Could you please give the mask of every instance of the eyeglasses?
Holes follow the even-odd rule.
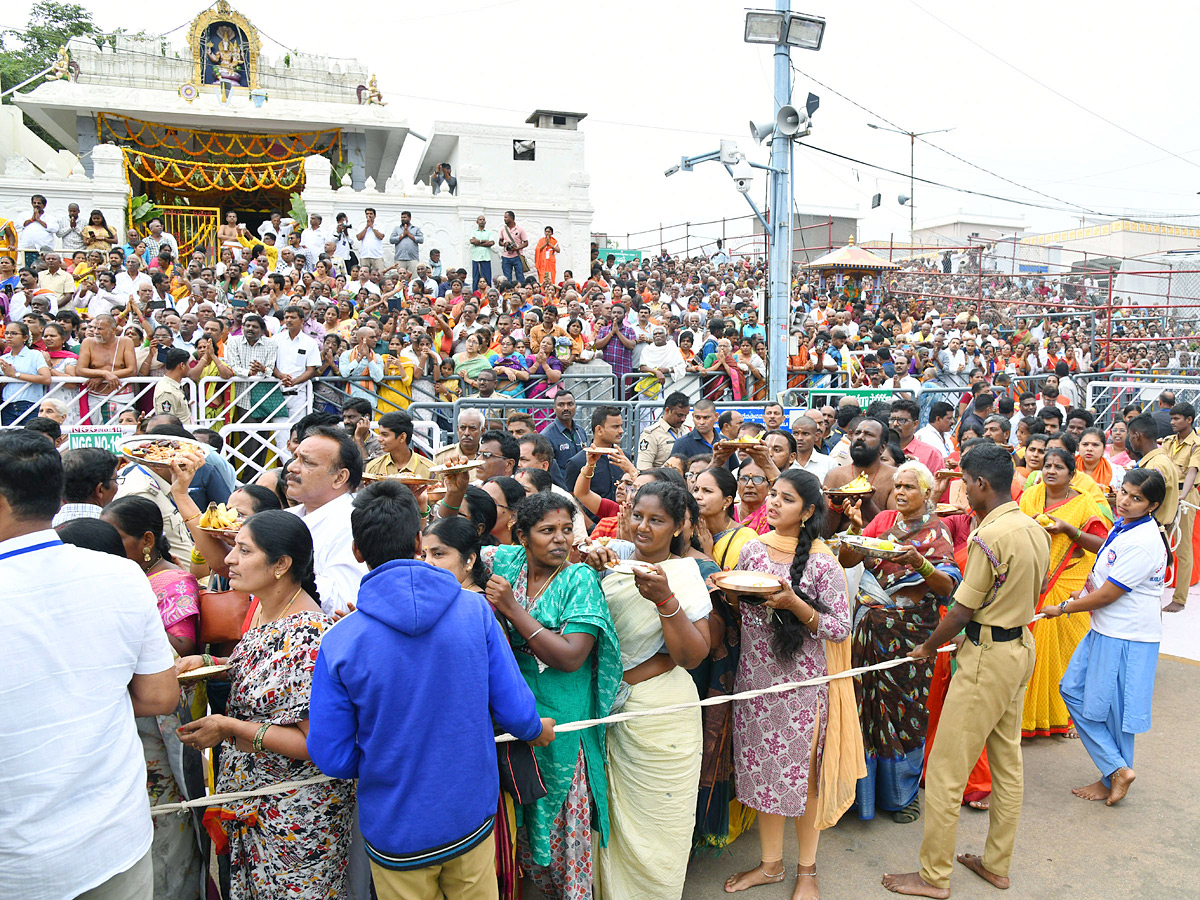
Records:
[[[767,481],[766,476],[756,475],[740,475],[737,480],[740,484],[761,485]]]
[[[478,458],[486,460],[495,458],[499,458],[501,454],[488,451],[480,451],[478,454]]]

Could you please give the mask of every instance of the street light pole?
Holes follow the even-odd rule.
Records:
[[[910,218],[910,250],[915,250],[915,205],[913,201],[915,177],[915,134],[910,132],[910,192],[909,196]]]
[[[915,206],[914,202],[915,176],[915,138],[935,134],[953,131],[954,127],[920,132],[906,131],[899,129],[882,126],[872,123],[866,123],[872,129],[892,132],[910,137],[910,191],[908,197],[908,204],[910,208],[910,248],[915,247]]]
[[[792,185],[788,154],[791,144],[791,138],[776,135],[771,144],[770,198],[771,228],[769,251],[769,296],[766,320],[767,329],[771,339],[768,343],[768,395],[774,401],[787,387],[787,364],[789,347],[792,251]],[[774,113],[791,104],[791,79],[790,46],[783,39],[774,47]],[[785,16],[790,12],[790,0],[776,0],[776,11]]]

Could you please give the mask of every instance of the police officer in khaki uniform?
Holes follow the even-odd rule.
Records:
[[[1154,469],[1162,475],[1166,484],[1166,492],[1163,503],[1154,513],[1154,518],[1169,531],[1175,520],[1179,505],[1179,471],[1169,456],[1158,446],[1157,439],[1158,428],[1155,419],[1150,414],[1143,414],[1136,417],[1128,423],[1127,445],[1130,449],[1131,455],[1139,458],[1136,467]]]
[[[993,780],[989,829],[983,855],[960,854],[957,860],[1000,889],[1008,888],[1008,875],[1023,795],[1021,724],[1026,686],[1035,665],[1034,639],[1028,627],[1050,563],[1050,535],[1009,499],[1014,467],[1006,448],[989,443],[973,447],[962,459],[963,482],[969,503],[981,523],[970,537],[965,575],[954,596],[955,603],[928,641],[908,654],[915,659],[927,658],[965,627],[966,638],[958,655],[959,665],[946,696],[941,722],[929,756],[926,781],[926,813],[919,872],[884,876],[883,885],[895,893],[948,898],[960,808],[967,779],[986,744]]]
[[[666,397],[662,415],[643,432],[639,441],[635,465],[642,472],[665,465],[670,456],[673,445],[682,435],[682,426],[690,411],[690,399],[685,393],[676,391]]]
[[[131,465],[119,474],[116,498],[128,496],[139,496],[150,500],[157,505],[162,515],[164,524],[164,536],[168,539],[172,555],[185,563],[193,546],[193,540],[182,517],[170,496],[171,480],[170,466],[152,465],[144,462]]]
[[[1180,500],[1193,505],[1182,507],[1179,512],[1179,540],[1175,552],[1175,584],[1172,601],[1163,611],[1176,612],[1184,609],[1191,584],[1193,568],[1193,533],[1196,517],[1195,505],[1200,503],[1200,496],[1195,487],[1200,466],[1200,438],[1194,430],[1195,408],[1189,402],[1180,402],[1170,408],[1170,422],[1173,434],[1163,441],[1161,450],[1176,466]]]

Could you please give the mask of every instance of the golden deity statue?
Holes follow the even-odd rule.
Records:
[[[387,105],[383,99],[382,94],[378,89],[376,76],[372,74],[368,82],[367,105]]]
[[[46,76],[47,80],[54,80],[69,79],[70,73],[70,58],[66,46],[60,46],[56,54],[56,58],[53,64],[51,70]]]

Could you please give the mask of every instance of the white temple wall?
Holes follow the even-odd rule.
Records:
[[[486,185],[476,164],[454,167],[459,180],[457,197],[444,192],[434,196],[426,185],[406,185],[394,174],[385,193],[376,191],[368,180],[369,190],[356,192],[346,185],[335,190],[327,188],[329,163],[324,158],[306,158],[306,188],[303,195],[307,211],[323,216],[323,226],[331,230],[337,213],[346,212],[357,231],[364,222],[363,211],[369,205],[377,210],[377,221],[387,237],[400,222],[400,213],[408,209],[425,236],[421,258],[427,257],[429,249],[440,248],[443,266],[470,269],[470,242],[478,215],[486,216],[488,230],[494,234],[503,226],[503,212],[512,209],[531,242],[524,255],[533,263],[533,250],[547,225],[551,225],[562,248],[557,265],[559,281],[565,269],[570,269],[581,282],[588,272],[592,211],[588,195],[589,178],[585,172],[551,168],[535,181],[505,178],[502,165],[489,169]],[[493,277],[501,274],[500,256],[492,253]],[[564,155],[561,162],[569,164],[577,158]],[[511,139],[500,136],[508,144],[511,161]],[[390,259],[391,247],[389,243],[384,256]],[[459,143],[460,156],[467,141]]]
[[[14,220],[19,228],[30,213],[30,196],[39,193],[46,197],[48,210],[55,219],[65,222],[68,203],[77,203],[81,211],[81,222],[85,224],[92,208],[101,210],[110,226],[124,239],[125,210],[128,198],[128,185],[125,179],[123,156],[119,148],[102,144],[93,151],[95,177],[89,179],[79,166],[70,176],[40,173],[29,160],[19,157],[8,158],[0,178],[0,215]]]

